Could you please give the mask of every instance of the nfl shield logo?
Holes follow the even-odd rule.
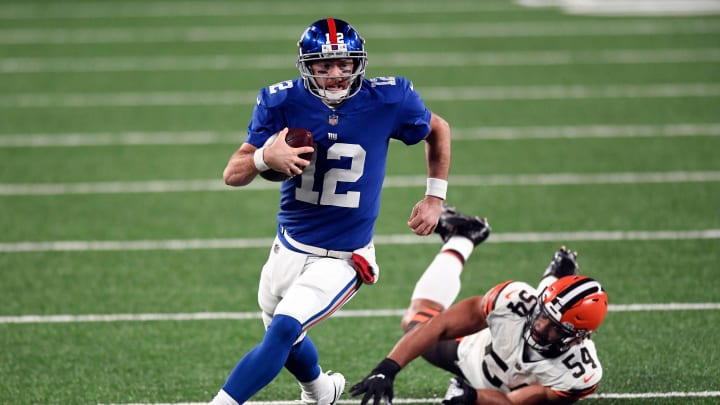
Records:
[[[334,114],[333,114],[329,116],[328,121],[330,125],[334,126],[338,124],[338,116]]]

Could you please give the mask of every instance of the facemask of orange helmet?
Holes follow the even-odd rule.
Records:
[[[557,280],[540,293],[536,306],[528,319],[524,336],[528,345],[544,355],[552,357],[567,351],[572,345],[587,337],[598,328],[606,316],[608,305],[607,294],[598,281],[586,276],[566,276]]]

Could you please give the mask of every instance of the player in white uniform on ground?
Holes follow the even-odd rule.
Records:
[[[239,361],[213,400],[214,405],[241,405],[274,379],[284,367],[297,379],[302,389],[301,398],[306,404],[333,405],[344,390],[345,380],[341,374],[321,371],[316,348],[306,331],[331,315],[351,299],[363,283],[375,283],[379,276],[373,243],[374,225],[378,215],[389,145],[392,139],[410,145],[424,142],[428,181],[427,192],[411,211],[408,226],[417,235],[429,235],[439,220],[446,191],[450,159],[450,128],[445,120],[428,110],[408,79],[389,76],[369,79],[364,77],[367,60],[363,39],[351,25],[339,19],[327,18],[313,22],[299,39],[297,64],[301,77],[271,85],[260,90],[248,129],[247,139],[231,157],[223,174],[227,185],[246,186],[262,171],[272,169],[293,177],[281,184],[277,235],[261,273],[258,297],[266,332],[261,342]],[[288,128],[308,129],[313,135],[315,148],[310,162],[298,156],[313,151],[313,147],[290,148],[285,141]]]
[[[381,400],[391,402],[394,394],[393,383],[396,374],[412,360],[421,356],[434,365],[455,374],[442,404],[570,404],[595,391],[602,377],[602,368],[590,334],[600,326],[607,312],[607,295],[598,282],[586,276],[579,276],[575,253],[563,248],[556,252],[537,289],[525,282],[507,281],[492,288],[483,296],[471,297],[452,305],[460,289],[459,274],[475,246],[489,237],[490,229],[486,220],[463,215],[447,206],[436,229],[445,242],[440,252],[417,283],[407,312],[401,324],[406,333],[397,343],[388,356],[375,367],[367,377],[350,389],[352,396],[364,394],[361,404],[365,405],[371,400],[377,405]]]

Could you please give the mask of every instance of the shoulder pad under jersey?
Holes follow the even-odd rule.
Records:
[[[258,105],[262,105],[267,108],[273,108],[283,103],[292,92],[298,91],[298,84],[302,87],[302,82],[287,80],[288,81],[279,82],[263,88],[260,91],[256,101]]]
[[[526,317],[535,304],[537,291],[527,283],[518,281],[508,280],[490,289],[484,297],[483,306],[483,312],[486,317],[492,312],[499,314],[514,313],[521,317]]]
[[[363,86],[367,86],[372,89],[381,96],[383,101],[388,104],[402,102],[407,95],[407,92],[414,91],[411,82],[404,77],[385,76],[383,77],[377,77],[366,79]]]
[[[562,365],[568,369],[560,384],[554,384],[553,389],[558,395],[576,400],[581,399],[589,395],[596,390],[603,376],[603,369],[597,354],[594,343],[589,339],[585,339],[580,343],[572,347],[560,357]]]

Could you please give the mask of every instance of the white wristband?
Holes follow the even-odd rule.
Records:
[[[446,180],[435,178],[427,178],[427,186],[425,196],[434,196],[445,200],[446,198],[448,183],[448,181]]]
[[[271,168],[265,163],[263,155],[264,153],[264,147],[260,148],[258,148],[254,153],[253,160],[254,158],[254,164],[257,169],[259,172],[263,172]]]

